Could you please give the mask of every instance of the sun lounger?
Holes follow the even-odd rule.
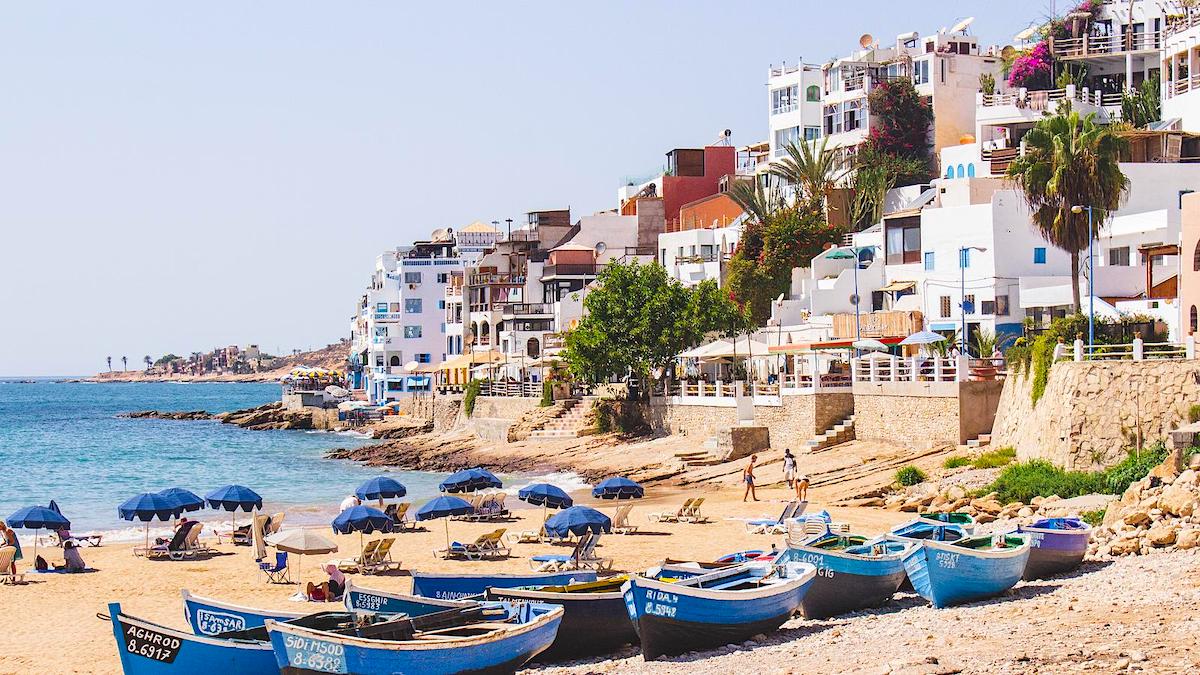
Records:
[[[185,549],[189,537],[194,529],[198,533],[201,524],[196,521],[191,521],[178,528],[169,542],[165,544],[156,544],[149,547],[134,547],[134,555],[142,556],[153,559],[166,557],[174,560],[179,560],[189,554]]]
[[[335,564],[339,570],[346,572],[354,572],[359,570],[363,565],[368,563],[373,560],[377,550],[381,543],[381,540],[372,540],[367,542],[358,557],[330,561],[331,564]]]
[[[16,553],[16,548],[12,546],[0,547],[0,584],[14,584],[24,582],[24,574],[13,574],[10,572]]]
[[[208,547],[200,543],[199,538],[204,525],[197,522],[190,530],[185,538],[182,546],[179,551],[170,552],[170,557],[174,560],[178,560],[195,555],[197,553],[207,552]]]
[[[588,532],[581,536],[575,547],[574,551],[570,554],[543,554],[532,556],[530,560],[530,566],[534,571],[543,572],[548,572],[579,568],[577,562],[583,548],[589,543],[594,535]]]
[[[470,560],[481,560],[487,558],[506,557],[510,555],[511,549],[503,545],[503,536],[506,531],[504,527],[480,536],[475,542],[468,544],[457,542],[452,542],[449,549],[436,550],[434,555],[448,557],[461,557]]]
[[[86,535],[73,535],[68,531],[53,532],[53,539],[50,541],[50,545],[61,547],[67,541],[72,541],[80,545],[85,545],[93,547],[100,547],[103,536],[98,534]],[[47,541],[40,537],[38,542],[43,543]]]
[[[773,520],[765,518],[747,521],[746,526],[748,531],[752,534],[786,534],[788,527],[786,521],[802,513],[808,502],[799,502],[794,500],[787,503],[779,518]]]
[[[391,555],[390,550],[395,541],[395,537],[388,537],[380,541],[371,558],[365,561],[361,568],[362,574],[373,574],[394,569],[400,569],[401,565],[400,561],[393,560]]]
[[[695,524],[702,524],[711,522],[709,518],[701,513],[700,509],[706,498],[700,497],[694,500],[683,515],[680,516],[680,521]]]
[[[412,503],[407,502],[388,504],[384,513],[392,517],[393,525],[393,531],[403,531],[406,529],[415,529],[417,522],[406,519],[407,513]]]
[[[629,523],[629,515],[632,508],[632,504],[626,504],[618,507],[611,522],[611,532],[619,534],[629,534],[637,531],[638,527]]]
[[[288,563],[288,553],[283,551],[277,551],[274,564],[263,561],[259,561],[259,568],[267,577],[269,583],[284,584],[288,584],[292,583],[289,576]]]
[[[650,522],[678,522],[690,509],[694,499],[688,498],[678,510],[674,511],[668,511],[652,513],[647,514],[647,517]]]
[[[283,511],[275,514],[271,515],[266,527],[264,529],[264,536],[274,534],[281,530],[286,515]]]

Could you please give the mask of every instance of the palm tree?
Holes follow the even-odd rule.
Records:
[[[123,371],[127,371],[127,357],[122,355],[121,359],[123,366]]]
[[[153,360],[150,355],[146,355],[143,359],[147,370],[151,368],[153,364]]]
[[[1095,122],[1094,113],[1081,117],[1076,111],[1069,111],[1042,119],[1024,137],[1022,154],[1009,165],[1008,174],[1022,191],[1032,213],[1033,222],[1049,242],[1070,253],[1073,302],[1077,314],[1082,311],[1079,286],[1080,254],[1086,248],[1109,213],[1119,207],[1128,194],[1130,182],[1119,168],[1120,155],[1127,143],[1110,129]],[[1091,207],[1090,215],[1087,208],[1072,210],[1074,206]],[[1089,228],[1089,216],[1095,226]]]
[[[752,221],[762,224],[766,224],[771,215],[780,207],[780,201],[778,192],[775,188],[764,189],[757,180],[741,180],[732,182],[727,193],[731,199],[741,207]]]
[[[835,152],[826,148],[830,137],[826,136],[822,140],[820,146],[814,149],[814,144],[806,141],[794,141],[785,147],[786,157],[773,164],[770,173],[798,186],[797,202],[803,197],[813,209],[820,208],[827,195],[847,172],[841,167]]]
[[[112,357],[108,356],[106,360],[107,360],[107,368],[108,372],[112,372]]]

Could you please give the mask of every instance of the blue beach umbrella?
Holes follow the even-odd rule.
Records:
[[[573,506],[573,500],[565,491],[558,487],[547,483],[537,483],[518,490],[518,499],[534,505],[540,505],[553,508],[565,508]]]
[[[474,513],[474,507],[468,502],[458,497],[450,496],[439,496],[422,506],[416,513],[416,520],[421,521],[433,519],[446,519],[451,516],[466,515]],[[444,520],[446,534],[447,550],[451,546],[448,532],[448,520]]]
[[[592,497],[606,499],[625,499],[642,498],[644,494],[644,488],[636,482],[624,477],[614,476],[601,481],[592,491]]]
[[[391,532],[393,522],[390,516],[377,509],[362,505],[357,505],[343,511],[336,516],[331,524],[334,532],[345,534],[355,531],[360,532],[360,561],[362,560],[363,540],[363,533],[384,532]]]
[[[489,471],[481,467],[476,467],[452,474],[438,486],[441,491],[451,493],[469,492],[489,488],[498,488],[502,487],[501,481]]]
[[[148,549],[148,531],[150,521],[157,519],[165,521],[178,517],[183,508],[172,498],[163,496],[157,493],[146,492],[137,495],[123,502],[118,508],[118,516],[127,521],[139,520],[145,522],[145,544]]]
[[[406,490],[405,486],[393,478],[385,476],[380,476],[367,480],[358,487],[355,494],[360,500],[379,500],[402,497],[406,495]]]
[[[172,487],[156,493],[162,496],[173,499],[176,501],[183,511],[192,512],[205,508],[205,501],[200,497],[191,491],[178,487]]]
[[[35,560],[37,553],[37,531],[44,528],[54,530],[70,527],[70,522],[57,511],[49,508],[35,505],[21,508],[8,517],[6,521],[9,527],[16,528],[35,529],[34,545],[34,553]]]
[[[216,489],[204,496],[210,507],[218,510],[222,509],[232,512],[231,521],[231,533],[237,530],[236,521],[236,512],[239,508],[247,512],[262,508],[262,497],[249,488],[241,485],[231,484]]]
[[[611,531],[611,519],[596,509],[585,506],[573,506],[556,514],[546,521],[545,529],[548,534],[555,537],[566,537],[568,533],[581,535],[589,531],[598,534]]]

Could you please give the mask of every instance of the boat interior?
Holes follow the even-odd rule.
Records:
[[[542,592],[574,594],[615,592],[619,590],[624,582],[628,580],[628,575],[619,575],[596,581],[557,586],[535,586],[523,587],[527,590],[536,590]]]
[[[317,630],[332,631],[354,626],[356,621],[355,614],[343,611],[330,611],[311,614],[288,621],[287,623]],[[270,639],[264,625],[257,627],[219,633],[213,637],[220,639],[233,640],[247,640],[264,642]]]
[[[954,546],[974,550],[1000,550],[1019,547],[1025,543],[1025,539],[1019,536],[1003,535],[987,535],[989,536],[973,537],[954,542]]]

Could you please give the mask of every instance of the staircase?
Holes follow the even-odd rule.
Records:
[[[990,434],[983,434],[973,439],[969,439],[966,443],[967,448],[976,449],[990,445],[991,441],[991,437]]]
[[[721,450],[718,437],[710,437],[704,443],[701,450],[675,453],[675,457],[679,458],[686,468],[712,466],[724,463],[727,459],[728,452]]]
[[[542,427],[531,432],[529,438],[533,440],[576,438],[582,435],[587,428],[585,420],[597,397],[591,396],[586,396],[579,399],[569,399],[562,402],[562,406],[556,415],[545,423]]]
[[[851,415],[816,437],[806,442],[805,447],[806,452],[816,452],[838,444],[847,442],[856,438],[854,427],[855,416]]]

